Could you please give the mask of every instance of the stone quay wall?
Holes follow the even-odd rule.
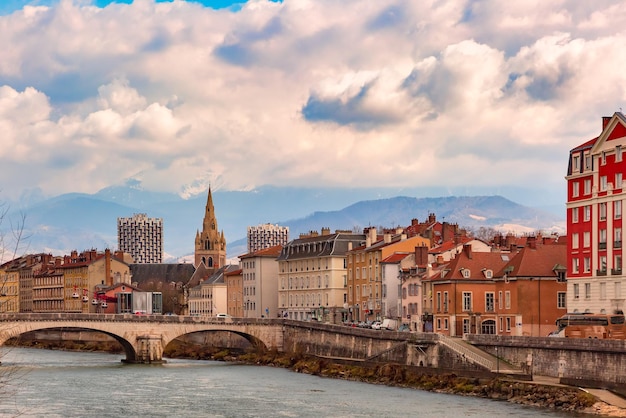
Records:
[[[556,377],[560,378],[562,383],[567,384],[610,389],[626,395],[626,340],[586,339],[576,338],[519,337],[488,335],[465,334],[464,339],[479,348],[515,365],[522,367],[528,367],[532,374]]]

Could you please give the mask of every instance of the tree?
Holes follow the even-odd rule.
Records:
[[[14,278],[7,273],[6,263],[16,258],[18,254],[27,248],[24,232],[25,220],[25,214],[20,212],[16,220],[11,219],[9,215],[10,206],[6,203],[0,203],[0,263],[3,263],[0,267],[0,312],[5,312],[7,303],[11,297],[19,299],[19,275],[16,280],[17,286],[13,285],[12,289],[8,289],[8,284],[11,276],[11,284]],[[9,398],[14,391],[16,386],[12,383],[19,379],[22,374],[20,370],[15,367],[5,366],[0,367],[0,402],[4,399]],[[0,360],[4,353],[0,353]]]

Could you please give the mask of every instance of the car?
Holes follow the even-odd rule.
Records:
[[[231,316],[225,313],[219,313],[215,316],[218,318],[231,318]]]
[[[371,326],[372,329],[377,330],[381,330],[382,328],[382,323],[379,321],[374,321]]]
[[[401,324],[399,328],[398,329],[399,332],[410,332],[410,328],[408,324]]]

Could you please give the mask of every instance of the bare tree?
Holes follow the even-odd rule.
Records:
[[[9,298],[13,298],[15,303],[19,298],[19,285],[14,289],[7,289],[9,277],[5,263],[15,260],[19,254],[26,251],[27,247],[27,239],[25,235],[25,224],[26,216],[22,212],[14,219],[10,217],[10,207],[5,201],[0,204],[0,262],[3,266],[0,269],[0,312],[6,312],[8,304]],[[0,402],[10,398],[15,391],[16,385],[23,373],[18,367],[3,365],[0,369]],[[0,352],[0,360],[3,358],[5,351]],[[0,324],[0,331],[4,328]],[[11,306],[18,306],[16,303]]]

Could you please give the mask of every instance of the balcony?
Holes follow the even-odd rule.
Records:
[[[596,272],[596,276],[605,276],[607,275],[607,271],[606,270],[602,270],[598,269]]]
[[[614,241],[614,248],[621,248],[622,246],[622,241],[620,240],[618,241]]]
[[[618,269],[611,269],[611,275],[621,275],[622,273],[622,269],[620,268]]]
[[[607,243],[605,242],[599,242],[598,246],[600,250],[605,250],[607,247]]]

